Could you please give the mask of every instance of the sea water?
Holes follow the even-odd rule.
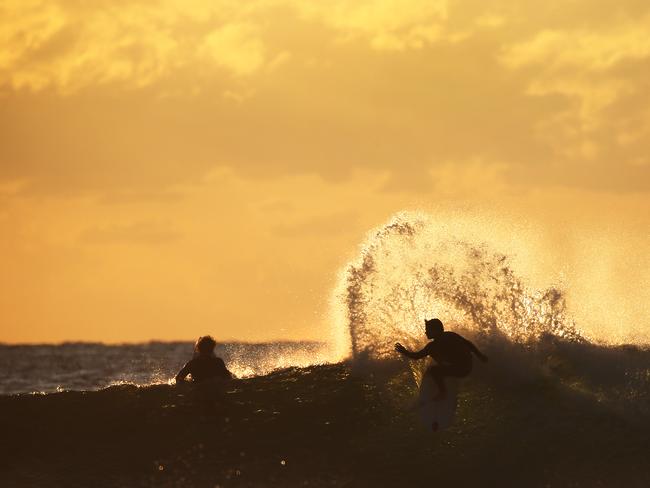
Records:
[[[140,386],[170,382],[183,365],[193,356],[193,342],[151,342],[140,344],[109,345],[94,343],[66,343],[58,345],[0,345],[0,394],[31,393],[46,393],[70,390],[95,390],[122,383],[131,383]],[[232,343],[218,344],[215,353],[223,359],[231,372],[238,378],[262,375],[283,367],[294,366],[305,366],[314,362],[320,357],[324,345],[317,342],[271,342],[258,344],[248,343]]]

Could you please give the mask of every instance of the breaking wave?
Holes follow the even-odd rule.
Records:
[[[568,314],[564,295],[561,289],[554,287],[543,290],[532,290],[514,270],[508,255],[492,249],[485,243],[468,241],[442,234],[433,219],[425,215],[404,213],[396,216],[387,224],[373,233],[364,246],[358,259],[349,265],[344,274],[342,299],[348,322],[352,356],[357,357],[383,358],[391,355],[394,342],[397,338],[413,345],[421,342],[424,318],[439,317],[453,328],[469,329],[471,333],[489,337],[502,336],[515,343],[532,343],[548,335],[582,343],[588,339],[576,326]]]
[[[564,291],[556,286],[540,290],[530,286],[513,264],[513,257],[482,241],[456,235],[429,215],[418,213],[401,213],[370,234],[357,259],[350,263],[341,275],[336,302],[349,336],[349,350],[353,363],[378,365],[398,361],[393,345],[398,341],[415,350],[425,343],[423,319],[435,317],[442,319],[447,329],[458,331],[472,340],[492,358],[488,366],[475,368],[474,373],[495,384],[536,381],[545,376],[596,401],[607,403],[626,412],[647,412],[650,401],[650,351],[643,345],[610,345],[591,337],[579,328],[568,311]],[[419,380],[427,363],[411,361],[409,365],[415,380]]]

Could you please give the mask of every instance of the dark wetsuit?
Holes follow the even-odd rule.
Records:
[[[177,379],[184,379],[187,375],[191,374],[193,381],[197,382],[209,379],[213,379],[217,378],[222,379],[231,379],[232,375],[225,365],[223,360],[215,356],[202,356],[200,355],[195,357],[186,364],[177,375]]]
[[[423,355],[427,355],[433,358],[436,363],[427,370],[427,374],[432,374],[437,383],[442,391],[445,391],[445,386],[443,380],[444,377],[465,377],[472,371],[472,352],[478,353],[478,351],[472,343],[461,336],[453,332],[444,332],[441,336],[428,343],[422,351]]]

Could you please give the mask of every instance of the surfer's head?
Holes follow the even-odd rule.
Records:
[[[194,349],[196,354],[204,356],[214,354],[214,349],[216,345],[216,341],[212,337],[208,335],[209,336],[203,336],[198,339],[195,345]]]
[[[427,338],[434,339],[440,336],[444,331],[444,327],[442,323],[438,318],[431,319],[425,320],[425,329]]]

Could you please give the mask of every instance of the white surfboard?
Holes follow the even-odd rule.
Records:
[[[432,432],[438,432],[449,427],[453,422],[457,405],[458,384],[460,380],[453,378],[445,378],[445,384],[447,389],[447,393],[444,399],[436,401],[432,400],[438,392],[438,388],[431,375],[425,374],[422,380],[419,391],[417,407],[420,418],[426,429]]]

